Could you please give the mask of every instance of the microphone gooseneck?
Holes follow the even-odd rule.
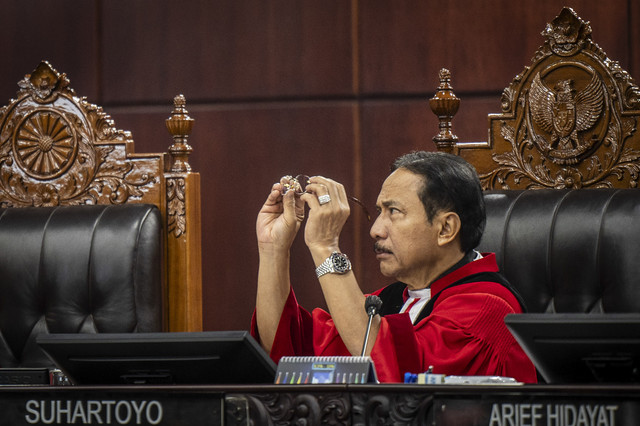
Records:
[[[382,306],[382,300],[378,296],[374,295],[370,295],[366,297],[365,304],[365,310],[369,318],[364,340],[361,356],[365,356],[367,346],[372,322],[374,316],[378,314]]]

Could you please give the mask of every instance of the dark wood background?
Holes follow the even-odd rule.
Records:
[[[439,68],[450,68],[454,90],[463,101],[453,129],[462,141],[487,140],[487,113],[500,111],[501,90],[529,64],[536,49],[543,43],[541,32],[566,4],[593,27],[593,39],[638,81],[640,73],[640,3],[635,0],[552,0],[526,1],[498,0],[180,0],[3,0],[0,18],[0,105],[16,95],[18,81],[43,59],[68,76],[76,93],[103,107],[114,119],[118,128],[132,131],[138,152],[164,152],[171,142],[165,125],[175,94],[184,93],[191,116],[197,120],[190,140],[194,150],[190,163],[202,176],[204,329],[208,330],[247,329],[253,308],[257,267],[254,219],[272,184],[285,174],[320,174],[337,179],[374,211],[375,199],[393,158],[414,149],[434,150],[431,139],[437,132],[437,121],[426,103],[437,87]],[[370,225],[356,206],[343,234],[340,248],[352,257],[362,289],[370,292],[386,283],[371,252]],[[323,306],[311,259],[300,237],[294,248],[293,281],[300,300],[306,307]]]

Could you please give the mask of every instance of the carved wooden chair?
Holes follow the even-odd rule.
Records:
[[[607,56],[591,39],[591,27],[571,9],[563,8],[560,13],[543,31],[545,42],[535,53],[531,62],[503,92],[501,100],[502,112],[488,116],[488,142],[459,142],[452,130],[451,121],[460,104],[450,85],[450,72],[441,70],[439,89],[429,104],[440,120],[440,131],[433,139],[438,150],[460,155],[476,167],[485,193],[487,223],[479,251],[495,252],[501,270],[522,295],[530,312],[640,312],[640,288],[637,278],[640,274],[640,192],[637,188],[640,169],[640,135],[637,130],[640,113],[640,90],[629,74]]]
[[[433,138],[438,150],[456,153],[476,166],[485,189],[578,188],[613,187],[622,188],[637,188],[640,168],[640,134],[636,131],[640,112],[640,90],[631,77],[617,62],[609,59],[603,50],[592,41],[590,24],[584,21],[570,8],[563,8],[560,13],[543,31],[545,42],[533,55],[532,63],[519,74],[503,92],[501,101],[502,113],[489,115],[489,130],[488,141],[479,143],[459,142],[451,129],[451,119],[457,111],[460,101],[451,90],[450,73],[446,70],[441,70],[439,91],[430,102],[433,110],[440,119],[440,133]]]
[[[0,208],[13,208],[76,205],[116,205],[128,203],[143,203],[157,206],[161,216],[163,232],[163,329],[170,331],[202,331],[200,179],[199,174],[192,172],[187,158],[192,150],[187,142],[193,123],[185,107],[185,98],[181,95],[174,98],[174,109],[165,123],[174,140],[167,153],[142,154],[134,152],[134,143],[129,132],[116,129],[112,119],[101,108],[76,95],[66,75],[58,72],[47,62],[41,62],[35,70],[18,83],[17,98],[0,109]]]

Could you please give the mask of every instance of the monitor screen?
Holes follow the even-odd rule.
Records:
[[[124,384],[228,384],[273,383],[277,366],[247,331],[221,331],[217,332],[183,332],[161,333],[86,334],[82,333],[39,335],[36,341],[72,383],[81,385]]]
[[[640,382],[640,314],[561,314],[538,313],[534,314],[513,314],[505,316],[505,323],[523,349],[535,365],[543,379],[548,383],[597,383]]]

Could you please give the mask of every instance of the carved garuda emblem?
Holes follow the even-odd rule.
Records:
[[[527,66],[504,91],[501,101],[502,114],[490,114],[490,145],[495,152],[487,152],[494,164],[488,164],[488,170],[479,172],[483,188],[495,189],[613,187],[637,187],[640,179],[640,151],[636,131],[640,94],[640,90],[631,77],[618,63],[607,58],[606,53],[596,44],[592,42],[590,25],[578,17],[571,8],[563,8],[561,12],[544,30],[545,43],[534,53],[531,66]]]
[[[592,129],[602,114],[605,101],[603,84],[594,72],[586,88],[576,92],[574,80],[570,79],[561,79],[557,81],[552,89],[546,86],[538,73],[534,77],[530,87],[528,100],[530,112],[534,122],[547,134],[548,138],[537,133],[535,141],[541,151],[556,164],[575,164],[600,141],[593,138],[583,136],[582,132]]]

